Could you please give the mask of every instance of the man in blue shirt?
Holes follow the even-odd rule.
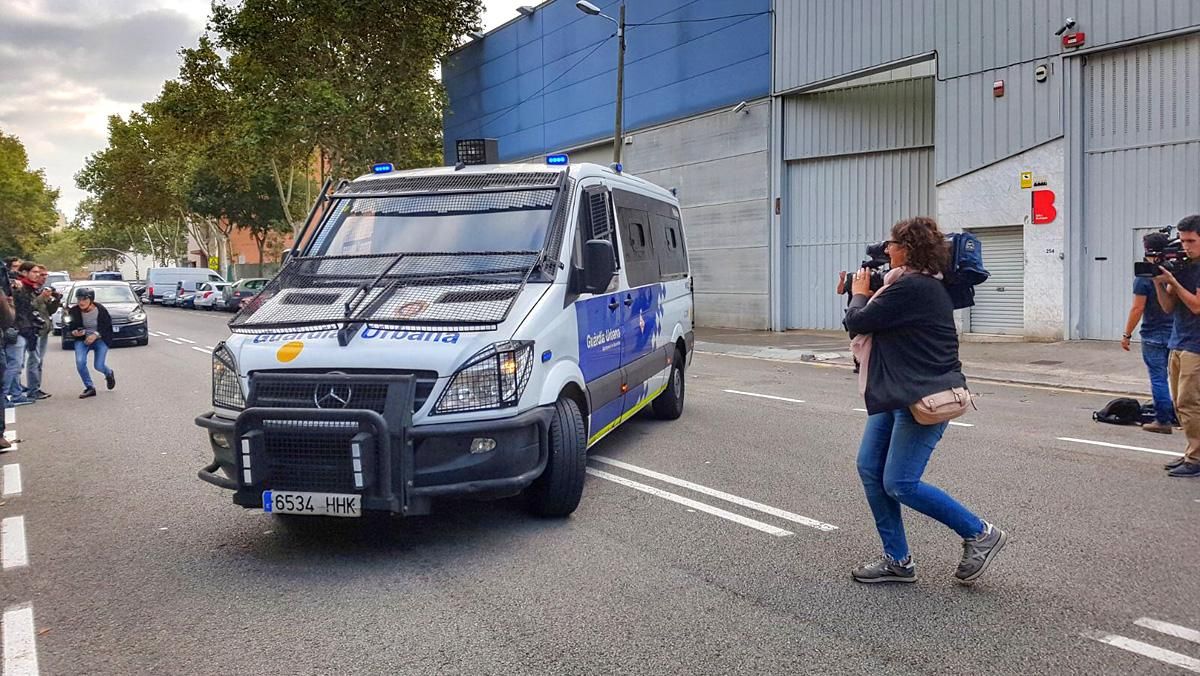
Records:
[[[1169,375],[1176,413],[1188,439],[1188,446],[1183,457],[1167,465],[1171,477],[1200,477],[1200,296],[1196,293],[1200,278],[1200,253],[1200,214],[1184,217],[1177,226],[1184,251],[1192,262],[1179,268],[1174,274],[1162,268],[1162,274],[1154,279],[1157,300],[1164,310],[1173,314],[1173,334],[1170,342]]]
[[[1166,434],[1172,434],[1175,417],[1168,377],[1169,350],[1168,345],[1172,336],[1174,317],[1163,311],[1157,300],[1154,283],[1151,278],[1135,277],[1133,289],[1133,301],[1121,343],[1123,349],[1129,352],[1132,333],[1140,320],[1141,350],[1144,362],[1148,370],[1155,411],[1155,421],[1142,426],[1144,431]],[[1161,251],[1170,241],[1166,234],[1157,232],[1144,236],[1143,243],[1146,251]]]

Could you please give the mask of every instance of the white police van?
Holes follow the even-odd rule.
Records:
[[[371,510],[406,515],[429,513],[432,499],[444,496],[505,497],[525,492],[535,514],[565,517],[577,508],[584,484],[587,449],[647,405],[661,419],[678,419],[684,406],[684,372],[693,351],[693,286],[680,210],[671,192],[616,170],[589,164],[568,165],[564,156],[552,156],[546,165],[464,166],[405,171],[377,165],[376,173],[342,184],[316,205],[286,267],[229,323],[233,335],[213,352],[213,410],[196,419],[208,431],[215,460],[199,472],[201,480],[232,490],[235,504],[279,514],[358,516]]]

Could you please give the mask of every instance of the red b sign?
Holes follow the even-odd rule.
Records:
[[[1057,211],[1055,207],[1055,193],[1050,190],[1036,190],[1032,192],[1032,224],[1047,224],[1053,222],[1057,216]]]

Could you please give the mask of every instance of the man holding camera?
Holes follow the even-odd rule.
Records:
[[[14,261],[9,271],[12,307],[15,313],[14,323],[5,333],[5,372],[3,382],[3,394],[6,399],[6,407],[14,407],[34,403],[26,395],[20,379],[31,338],[36,341],[36,313],[32,305],[33,295],[26,276],[28,271],[20,270],[24,263]]]
[[[1189,262],[1172,272],[1164,267],[1160,268],[1161,274],[1154,278],[1156,297],[1163,310],[1173,314],[1173,334],[1170,342],[1169,375],[1176,413],[1189,442],[1184,456],[1166,466],[1172,477],[1200,477],[1200,297],[1197,293],[1197,287],[1200,282],[1200,266]],[[1200,260],[1200,214],[1185,217],[1177,226],[1180,241],[1185,254],[1190,261]]]
[[[27,277],[34,285],[32,303],[40,323],[37,330],[35,343],[28,346],[25,368],[26,372],[26,392],[28,399],[39,400],[52,396],[41,389],[43,368],[52,329],[52,316],[61,306],[62,297],[51,286],[46,284],[48,270],[40,264],[34,264]]]
[[[1171,435],[1175,421],[1175,414],[1169,383],[1169,346],[1174,322],[1171,314],[1164,312],[1158,301],[1154,283],[1150,277],[1135,277],[1133,292],[1133,301],[1121,343],[1122,350],[1129,351],[1134,329],[1141,323],[1141,350],[1144,362],[1148,370],[1155,411],[1155,421],[1141,426],[1144,431]],[[1143,243],[1149,263],[1151,252],[1161,252],[1170,244],[1170,238],[1165,232],[1156,232],[1144,236]]]

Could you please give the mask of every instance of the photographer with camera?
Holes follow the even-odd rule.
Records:
[[[1141,426],[1144,431],[1165,434],[1172,434],[1176,418],[1169,385],[1168,370],[1170,352],[1168,348],[1174,323],[1172,315],[1164,311],[1158,301],[1154,283],[1151,278],[1135,275],[1133,290],[1133,301],[1121,342],[1122,350],[1129,351],[1133,332],[1140,321],[1141,351],[1149,376],[1155,413],[1155,421]],[[1171,240],[1167,232],[1153,232],[1143,238],[1144,262],[1153,262],[1171,247]]]
[[[958,355],[958,338],[951,295],[942,280],[950,265],[950,251],[934,220],[919,217],[897,223],[885,248],[891,267],[878,291],[872,290],[872,271],[865,266],[854,275],[852,286],[853,298],[843,324],[854,336],[855,352],[862,364],[860,386],[869,415],[856,463],[883,547],[883,557],[852,571],[852,579],[863,583],[912,582],[916,579],[902,520],[902,504],[945,524],[963,538],[963,555],[955,575],[964,584],[980,577],[1007,541],[1007,534],[978,517],[943,491],[920,480],[948,424],[948,418],[932,416],[942,421],[924,425],[916,416],[926,420],[925,401],[946,394],[969,399]]]
[[[6,397],[6,406],[13,407],[31,404],[35,401],[27,397],[20,378],[26,359],[26,353],[30,346],[36,343],[40,320],[33,306],[34,295],[34,282],[27,277],[35,264],[23,262],[18,267],[15,277],[10,274],[12,294],[11,296],[15,317],[13,329],[6,333],[5,356],[5,375],[3,383],[3,392]]]
[[[1200,267],[1194,263],[1200,256],[1200,214],[1186,217],[1176,226],[1185,259],[1166,262],[1159,267],[1160,275],[1154,278],[1156,297],[1163,310],[1173,314],[1173,334],[1170,342],[1169,375],[1176,413],[1188,440],[1187,448],[1183,457],[1166,465],[1171,477],[1200,477],[1200,296],[1196,292],[1200,277]]]
[[[30,269],[28,279],[35,284],[33,303],[40,325],[37,331],[35,342],[28,346],[25,365],[26,375],[26,396],[36,401],[52,396],[41,389],[43,368],[49,343],[49,337],[52,330],[52,316],[62,306],[62,296],[46,283],[48,271],[44,266],[37,264]]]

